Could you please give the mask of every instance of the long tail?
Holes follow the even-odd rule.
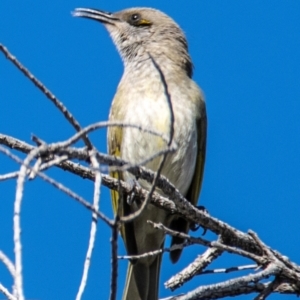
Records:
[[[161,255],[158,255],[151,265],[144,264],[138,261],[133,264],[129,262],[125,286],[122,299],[125,300],[158,300],[159,280],[161,259]]]

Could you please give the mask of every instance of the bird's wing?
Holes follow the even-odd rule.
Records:
[[[197,203],[202,184],[204,168],[206,151],[206,144],[207,126],[207,122],[206,109],[204,104],[202,110],[200,116],[197,120],[197,157],[195,169],[193,178],[190,186],[186,196],[186,199],[190,201],[194,205],[198,204]]]
[[[114,126],[108,128],[108,136],[107,140],[108,146],[108,150],[109,154],[117,157],[121,157],[121,148],[122,142],[123,128]],[[133,222],[128,222],[130,223],[123,224],[120,231],[126,248],[129,255],[133,255],[137,254],[137,249],[135,237],[134,233]],[[127,195],[122,194],[120,198],[119,191],[111,190],[111,198],[113,210],[115,215],[118,214],[120,217],[128,215],[131,213],[130,207],[126,200]],[[110,173],[110,175],[116,179],[123,180],[122,172],[116,171]],[[114,110],[113,107],[110,116],[110,120],[113,121],[119,117],[114,114]]]
[[[197,156],[195,169],[193,178],[187,193],[185,198],[194,205],[198,204],[197,203],[202,184],[204,167],[206,151],[206,143],[207,121],[205,103],[203,102],[201,109],[200,116],[197,120]],[[171,224],[171,229],[186,233],[189,229],[189,224],[184,218],[179,218],[174,220]],[[173,263],[177,262],[181,254],[182,250],[176,250],[171,252],[170,253],[170,258]],[[171,246],[175,244],[179,244],[183,243],[183,239],[176,237],[172,237]]]

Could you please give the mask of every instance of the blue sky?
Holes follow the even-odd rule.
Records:
[[[295,262],[300,263],[298,230],[299,226],[300,198],[300,38],[300,2],[296,0],[251,1],[177,0],[172,2],[153,0],[138,1],[132,0],[103,2],[91,1],[16,1],[0,0],[0,41],[52,91],[69,109],[83,126],[98,121],[107,119],[110,103],[123,70],[121,59],[102,25],[88,20],[73,18],[70,13],[75,7],[91,7],[111,11],[117,11],[128,7],[145,6],[158,8],[173,17],[186,33],[192,58],[195,66],[194,78],[204,91],[206,97],[208,117],[208,134],[207,157],[201,202],[213,216],[217,217],[244,231],[251,229],[257,232],[264,242],[291,258]],[[91,215],[79,205],[38,178],[26,184],[22,213],[22,234],[24,269],[24,286],[26,298],[34,299],[74,299],[79,285],[88,239]],[[48,142],[62,141],[75,132],[54,106],[1,54],[0,59],[0,132],[30,142],[30,135],[34,134]],[[109,294],[110,264],[109,229],[99,221],[97,240],[84,299],[107,299]],[[0,248],[13,260],[13,242],[12,221],[15,181],[0,183]],[[88,200],[92,199],[93,186],[91,182],[77,178],[60,170],[50,170],[49,174],[73,189]],[[161,278],[162,283],[204,251],[203,247],[195,246],[185,250],[180,262],[173,266],[169,261],[168,255],[164,255]],[[200,285],[224,280],[229,275],[209,275],[196,278],[178,291],[186,291]],[[218,268],[250,263],[231,255],[226,255],[213,265]],[[90,136],[99,150],[106,151],[106,134],[103,130]],[[16,165],[0,154],[0,174],[17,169]],[[102,188],[101,210],[111,216],[109,192]],[[5,268],[0,264],[0,282],[8,287],[13,283]],[[119,298],[122,290],[126,267],[126,261],[120,263],[119,284]],[[166,296],[172,294],[161,285],[160,296]],[[120,241],[120,254],[125,252]]]

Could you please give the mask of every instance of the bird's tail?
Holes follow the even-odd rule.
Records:
[[[137,261],[134,263],[129,262],[125,286],[122,299],[125,300],[158,300],[159,280],[161,259],[161,255],[160,253],[150,265]]]

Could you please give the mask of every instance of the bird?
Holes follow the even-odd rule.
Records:
[[[103,24],[109,33],[123,61],[124,71],[111,105],[108,121],[129,123],[170,136],[173,127],[172,143],[177,147],[175,151],[167,154],[161,173],[174,185],[187,200],[196,205],[199,197],[203,176],[206,151],[207,120],[205,100],[201,89],[192,78],[193,66],[184,32],[172,18],[157,9],[138,7],[112,13],[90,8],[75,8],[73,16],[95,20]],[[154,228],[146,221],[150,220],[156,223],[161,223],[174,230],[187,233],[190,227],[189,222],[177,215],[172,214],[149,203],[140,215],[131,222],[123,224],[120,230],[128,255],[139,255],[164,248],[165,234],[161,231]],[[108,127],[107,140],[109,154],[122,159],[133,165],[138,165],[166,148],[166,142],[160,137],[136,128],[123,126],[117,127]],[[158,300],[160,271],[162,254],[129,261],[122,300]],[[114,213],[119,213],[121,217],[129,215],[137,211],[141,205],[138,201],[129,201],[127,196],[112,190],[111,195]],[[152,185],[144,180],[135,177],[125,170],[111,173],[114,177],[132,184],[137,184],[148,191]],[[157,171],[162,158],[157,157],[145,163],[145,167],[155,172]],[[178,261],[182,250],[170,251],[170,258],[173,263]],[[181,244],[183,240],[177,237],[172,237],[171,245]],[[160,190],[156,191],[163,196],[167,196]],[[166,95],[168,91],[171,108]]]

